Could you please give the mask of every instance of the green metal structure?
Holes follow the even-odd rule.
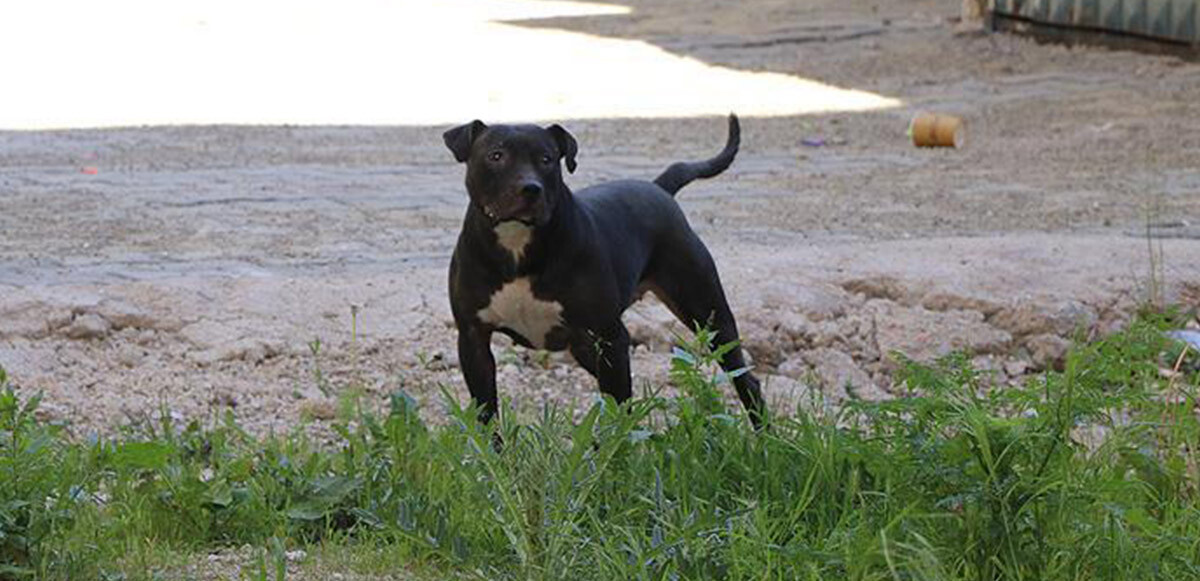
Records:
[[[1090,35],[1122,36],[1136,40],[1147,40],[1176,45],[1175,49],[1200,50],[1200,0],[992,0],[989,11],[994,29],[1029,31],[1070,39]]]

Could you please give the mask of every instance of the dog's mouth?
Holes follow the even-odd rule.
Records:
[[[534,214],[535,210],[530,208],[520,212],[508,213],[502,213],[486,205],[479,205],[484,214],[494,226],[503,222],[515,221],[531,227],[538,225]]]

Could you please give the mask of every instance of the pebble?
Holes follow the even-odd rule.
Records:
[[[79,340],[86,340],[100,338],[108,334],[112,327],[107,320],[93,313],[86,313],[76,317],[62,332],[69,338]]]
[[[144,352],[139,346],[127,344],[121,346],[118,350],[116,359],[118,363],[127,368],[133,368],[139,366],[142,362],[144,358]]]

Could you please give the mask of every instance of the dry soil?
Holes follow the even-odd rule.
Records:
[[[972,349],[998,386],[1056,364],[1070,340],[1113,331],[1148,298],[1196,305],[1200,298],[1200,65],[1170,57],[1059,46],[959,29],[957,1],[648,0],[631,3],[632,14],[514,23],[641,40],[706,62],[742,69],[785,73],[903,99],[901,108],[865,113],[745,119],[742,153],[730,172],[684,189],[678,200],[715,255],[746,344],[777,408],[784,410],[819,389],[828,400],[894,396],[892,350],[927,359],[958,348]],[[0,133],[0,360],[22,392],[45,392],[44,414],[81,432],[103,431],[165,411],[183,418],[210,418],[229,410],[252,431],[263,432],[325,422],[339,413],[339,395],[353,390],[378,403],[397,388],[416,396],[431,419],[443,417],[441,387],[464,402],[445,288],[446,267],[466,202],[461,174],[439,138],[445,127],[304,127],[194,126]],[[616,177],[652,177],[673,160],[711,155],[723,140],[724,122],[713,118],[565,121],[582,147],[573,187]],[[497,343],[501,391],[520,409],[585,405],[595,396],[594,382],[567,359]],[[662,306],[644,301],[626,316],[636,341],[634,369],[639,385],[665,382],[673,324]],[[906,123],[918,109],[953,113],[966,118],[970,137],[964,150],[920,150],[906,141]]]

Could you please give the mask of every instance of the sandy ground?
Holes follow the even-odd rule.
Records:
[[[1166,57],[1036,44],[1025,39],[956,31],[957,1],[781,1],[649,0],[630,4],[632,13],[511,24],[529,30],[560,29],[647,42],[678,55],[741,70],[787,74],[900,99],[902,106],[877,111],[744,119],[743,150],[730,172],[682,191],[680,202],[716,257],[747,346],[777,408],[785,409],[817,388],[830,399],[891,397],[894,349],[925,359],[959,348],[973,349],[998,385],[1055,364],[1071,338],[1112,331],[1147,297],[1200,305],[1200,65]],[[440,141],[445,126],[204,126],[15,132],[0,132],[0,361],[25,393],[45,391],[44,414],[82,432],[107,429],[166,409],[182,418],[206,418],[230,410],[253,431],[282,430],[336,416],[339,394],[358,389],[376,403],[399,388],[422,400],[431,420],[442,416],[441,385],[465,403],[445,290],[445,271],[466,201],[461,173]],[[652,177],[673,160],[710,155],[723,140],[724,123],[716,116],[675,119],[575,119],[564,122],[580,141],[579,171],[567,180],[576,187],[615,177]],[[595,395],[594,382],[566,358],[531,352],[497,341],[502,393],[524,410],[550,403],[585,406]],[[637,343],[633,366],[639,384],[665,381],[673,323],[662,306],[645,301],[626,316]],[[969,144],[963,150],[917,150],[904,137],[908,118],[922,108],[957,113],[969,122]],[[801,145],[804,138],[824,139],[822,148]]]

